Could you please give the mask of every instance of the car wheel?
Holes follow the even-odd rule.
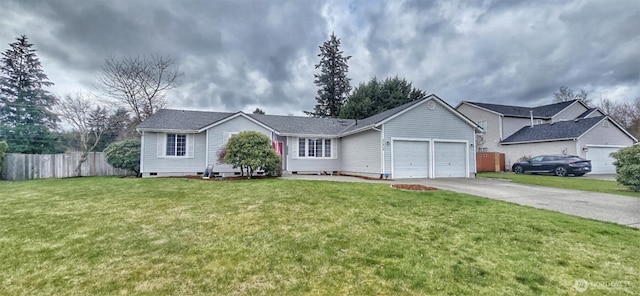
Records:
[[[563,166],[558,166],[560,167],[556,167],[555,171],[554,171],[556,176],[567,176],[568,173],[567,168]]]
[[[516,165],[513,169],[514,173],[519,174],[523,174],[524,172],[524,170],[522,166],[518,165]]]

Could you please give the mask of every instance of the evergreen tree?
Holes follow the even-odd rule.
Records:
[[[314,82],[319,88],[316,98],[317,103],[313,111],[303,111],[307,114],[316,117],[338,117],[340,110],[344,103],[351,89],[350,80],[347,76],[348,68],[348,61],[352,56],[343,56],[343,52],[339,49],[340,45],[340,40],[332,33],[331,37],[320,46],[320,62],[315,67],[316,69],[320,68],[320,74],[314,74],[315,78]]]
[[[412,83],[403,78],[396,76],[392,78],[386,78],[384,81],[380,81],[375,77],[367,83],[362,83],[357,87],[354,90],[343,107],[340,114],[340,118],[359,119],[368,117],[402,105],[406,103],[424,98],[427,94],[422,90],[412,87]]]
[[[28,41],[26,35],[18,37],[16,42],[10,44],[10,48],[3,53],[0,62],[0,124],[2,128],[0,136],[7,140],[11,152],[38,153],[50,153],[53,149],[53,139],[49,133],[49,129],[54,128],[58,119],[52,109],[56,102],[56,97],[43,88],[53,85],[44,73],[40,62],[33,47]]]

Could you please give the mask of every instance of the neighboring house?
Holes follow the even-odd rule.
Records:
[[[239,170],[217,162],[219,151],[225,146],[228,139],[241,131],[251,130],[260,132],[270,137],[276,150],[282,157],[284,171],[292,173],[306,173],[339,172],[373,176],[388,175],[395,178],[475,177],[475,135],[482,129],[434,94],[424,99],[412,102],[361,120],[251,114],[173,110],[164,109],[151,116],[136,128],[142,134],[141,171],[143,177],[158,176],[193,175],[202,173],[207,166],[213,166],[213,173],[221,175],[239,174]]]
[[[478,151],[489,151],[505,153],[507,168],[522,158],[542,154],[564,154],[577,155],[592,160],[593,173],[615,173],[614,159],[609,156],[610,153],[638,142],[632,135],[606,115],[603,111],[597,108],[591,108],[579,100],[563,102],[535,107],[524,107],[463,101],[455,108],[460,112],[480,125],[484,131],[478,138]]]

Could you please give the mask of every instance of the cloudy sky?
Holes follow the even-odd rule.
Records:
[[[250,112],[259,106],[269,114],[302,114],[302,110],[313,110],[317,88],[313,82],[319,47],[333,31],[341,40],[344,53],[351,56],[348,75],[355,86],[374,77],[383,78],[397,75],[413,82],[414,86],[437,95],[454,106],[462,100],[530,106],[552,102],[553,92],[563,85],[587,91],[593,99],[608,98],[619,101],[630,100],[640,96],[640,0],[585,1],[383,1],[377,0],[319,1],[241,0],[237,1],[195,0],[117,0],[103,1],[81,0],[1,0],[0,5],[0,50],[5,51],[18,35],[25,34],[38,51],[45,72],[55,85],[50,90],[58,96],[96,89],[96,77],[106,57],[153,54],[168,55],[174,58],[184,74],[181,86],[169,94],[169,107],[182,109]]]

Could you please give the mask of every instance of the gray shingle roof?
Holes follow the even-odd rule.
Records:
[[[235,114],[236,113],[216,112],[196,111],[161,109],[141,123],[137,128],[142,129],[167,130],[172,130],[195,131],[213,123]]]
[[[325,135],[333,135],[337,136],[342,131],[353,124],[355,120],[347,119],[325,118],[302,117],[298,116],[260,115],[262,114],[249,114],[247,115],[283,134]]]
[[[325,135],[330,135],[337,136],[342,133],[351,131],[378,123],[420,102],[431,98],[429,97],[422,100],[417,100],[358,121],[351,119],[319,118],[294,116],[267,115],[257,114],[245,114],[282,134]],[[162,109],[139,125],[138,129],[171,130],[195,131],[238,113],[194,111]]]
[[[505,105],[484,103],[478,102],[465,102],[467,103],[481,107],[507,116],[520,117],[530,117],[530,111],[533,111],[534,118],[550,118],[564,109],[575,102],[577,100],[573,100],[569,101],[534,107],[525,107]]]
[[[594,117],[578,119],[566,121],[561,121],[552,123],[529,126],[525,126],[501,142],[502,144],[528,142],[533,142],[577,138],[583,134],[603,119],[604,115],[599,117]]]

